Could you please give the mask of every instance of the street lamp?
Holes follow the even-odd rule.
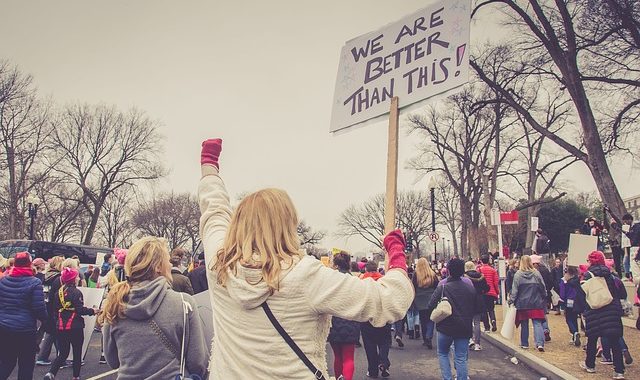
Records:
[[[431,176],[428,186],[428,187],[430,191],[431,211],[432,223],[432,232],[436,232],[435,209],[435,189],[437,184],[436,183],[434,176]],[[434,259],[437,263],[437,241],[435,241],[434,244]]]
[[[34,241],[34,222],[37,216],[37,208],[40,203],[40,199],[36,196],[30,194],[26,200],[28,204],[28,212],[30,219],[30,228],[29,239]]]

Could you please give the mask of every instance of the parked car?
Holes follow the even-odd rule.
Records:
[[[0,241],[0,254],[6,258],[11,258],[18,252],[26,251],[30,253],[34,259],[41,258],[46,261],[55,256],[63,256],[67,259],[77,255],[81,264],[96,264],[96,259],[103,256],[108,253],[113,253],[113,249],[111,248],[81,245],[66,243],[58,243],[34,240],[7,240],[5,241]]]

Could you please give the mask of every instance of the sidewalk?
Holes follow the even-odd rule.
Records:
[[[577,363],[586,359],[586,353],[583,349],[569,344],[571,338],[563,315],[556,315],[552,311],[548,316],[548,320],[552,338],[551,342],[545,342],[545,352],[541,353],[534,349],[533,343],[529,343],[531,347],[528,351],[519,348],[520,340],[520,328],[515,331],[513,342],[508,342],[499,334],[500,328],[497,333],[483,334],[484,339],[487,335],[499,344],[507,344],[509,348],[508,353],[515,352],[517,357],[521,360],[533,359],[539,361],[540,368],[534,368],[540,372],[550,365],[550,370],[554,366],[565,372],[570,376],[558,373],[558,378],[565,378],[590,379],[590,380],[611,378],[614,374],[613,366],[599,364],[600,359],[596,358],[596,374],[589,374],[581,370]],[[624,338],[634,359],[634,363],[626,368],[625,375],[626,379],[640,379],[640,331],[635,328],[635,320],[623,318],[624,328]],[[501,327],[503,314],[501,306],[496,305],[496,316],[499,322],[497,326]],[[586,338],[581,331],[581,339],[582,345],[586,345]],[[530,324],[530,342],[533,342],[533,332]],[[535,367],[535,362],[530,364]]]

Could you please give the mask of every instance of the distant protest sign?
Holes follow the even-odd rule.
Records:
[[[467,82],[469,74],[468,60],[469,54],[468,50],[470,33],[470,0],[437,0],[429,6],[385,27],[348,41],[342,49],[336,82],[330,131],[334,132],[379,116],[389,112],[391,98],[398,97],[401,108],[461,86]]]
[[[568,252],[568,266],[578,266],[587,262],[588,255],[593,251],[597,249],[598,240],[597,236],[574,234],[570,234],[570,238]]]

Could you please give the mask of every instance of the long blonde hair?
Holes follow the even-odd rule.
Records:
[[[124,270],[127,277],[127,281],[123,281],[116,284],[110,289],[104,310],[104,318],[108,323],[113,324],[119,319],[125,318],[124,313],[127,298],[133,284],[145,281],[150,281],[162,276],[171,282],[171,266],[169,262],[169,254],[166,241],[164,239],[151,236],[147,236],[142,238],[133,244],[130,248],[124,263]]]
[[[519,269],[521,271],[528,272],[532,272],[536,270],[533,266],[531,258],[529,255],[523,255],[520,260],[520,264]]]
[[[49,268],[50,270],[61,271],[62,267],[62,263],[65,261],[64,257],[60,256],[55,256],[50,259],[49,264]]]
[[[422,287],[421,288],[430,286],[437,282],[437,276],[429,264],[426,258],[423,257],[417,260],[415,272],[416,280],[418,287]]]
[[[297,235],[298,217],[294,206],[288,194],[284,190],[270,188],[261,190],[247,196],[243,199],[234,212],[223,246],[217,253],[217,260],[210,268],[217,272],[217,279],[219,284],[226,286],[230,271],[235,274],[239,264],[249,268],[262,268],[262,279],[267,285],[272,293],[279,289],[281,271],[290,267],[303,256],[299,248],[299,239]]]

